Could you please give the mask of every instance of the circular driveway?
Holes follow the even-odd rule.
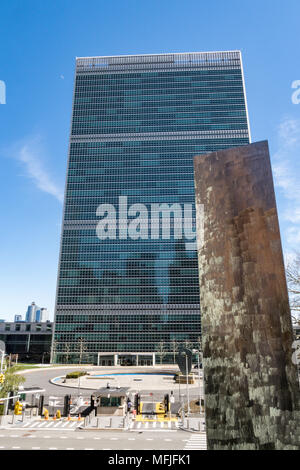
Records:
[[[53,367],[37,369],[33,369],[20,372],[24,376],[26,380],[23,387],[40,387],[44,389],[46,394],[57,395],[62,396],[66,394],[77,394],[82,393],[89,395],[92,390],[96,390],[102,387],[106,387],[109,381],[110,387],[129,387],[131,391],[148,392],[156,392],[160,395],[164,392],[174,391],[174,394],[185,393],[186,388],[186,384],[177,385],[173,379],[174,373],[178,371],[178,367],[117,367],[113,368],[109,367],[89,366],[66,366],[64,367]],[[87,371],[89,375],[83,376],[79,379],[69,379],[63,384],[63,379],[68,372],[79,371]],[[188,386],[191,396],[197,396],[199,392],[198,372],[194,372],[195,383]],[[122,375],[113,375],[118,373]]]

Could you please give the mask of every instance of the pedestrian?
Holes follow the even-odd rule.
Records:
[[[129,413],[130,413],[132,405],[132,404],[130,400],[128,400],[127,405],[127,409]]]

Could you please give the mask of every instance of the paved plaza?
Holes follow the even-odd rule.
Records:
[[[178,373],[178,367],[160,367],[157,366],[153,367],[94,367],[92,368],[78,367],[77,370],[86,371],[87,375],[82,376],[78,379],[65,379],[65,373],[54,375],[50,383],[66,387],[94,390],[107,386],[108,383],[111,388],[117,388],[128,387],[130,391],[140,391],[144,390],[153,391],[163,391],[166,393],[180,387],[176,383],[174,379],[175,374]],[[194,379],[194,383],[189,385],[189,390],[199,390],[199,383],[198,370],[192,372]],[[202,374],[202,370],[200,373],[200,386],[203,393]],[[181,385],[184,389],[185,384]]]

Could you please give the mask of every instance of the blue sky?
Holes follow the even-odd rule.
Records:
[[[300,0],[213,0],[206,2],[199,0],[110,0],[10,0],[0,5],[0,80],[6,84],[6,104],[0,104],[0,165],[1,170],[0,203],[1,216],[0,249],[1,268],[0,273],[0,317],[12,321],[14,314],[25,314],[27,305],[34,300],[38,305],[48,307],[53,319],[62,212],[62,206],[70,126],[75,57],[82,56],[224,50],[242,50],[252,141],[269,139],[284,252],[289,257],[300,248],[300,104],[292,103],[292,94],[298,90],[292,88],[292,83],[300,79],[299,19],[300,15]]]

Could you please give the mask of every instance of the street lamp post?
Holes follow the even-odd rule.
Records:
[[[187,406],[188,404],[187,409],[187,416],[189,416],[190,412],[190,404],[189,395],[188,378],[188,356],[186,353],[186,380],[187,396],[187,402],[188,400]]]
[[[193,350],[193,352],[197,354],[198,372],[199,391],[199,404],[200,416],[201,414],[201,388],[200,365],[200,350]]]

